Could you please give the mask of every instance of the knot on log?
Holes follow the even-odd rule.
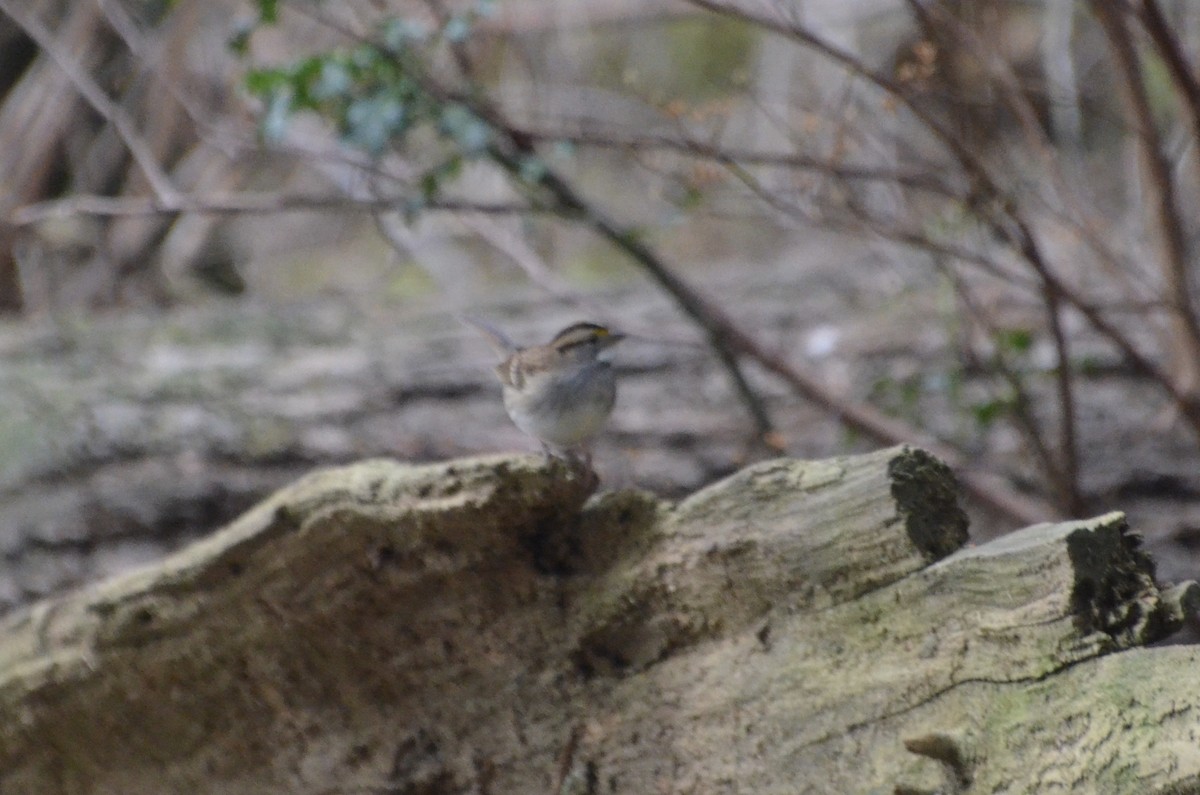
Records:
[[[1178,628],[1179,616],[1163,603],[1155,581],[1153,560],[1141,549],[1141,537],[1130,530],[1123,516],[1113,515],[1113,521],[1098,528],[1081,527],[1067,536],[1067,551],[1075,571],[1075,580],[1072,590],[1072,608],[1078,620],[1081,633],[1101,632],[1111,637],[1117,646],[1126,647],[1157,639]]]

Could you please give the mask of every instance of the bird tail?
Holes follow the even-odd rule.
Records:
[[[518,350],[518,346],[503,332],[495,326],[488,322],[476,317],[465,315],[458,315],[458,319],[465,324],[473,327],[481,333],[499,356],[505,357]]]

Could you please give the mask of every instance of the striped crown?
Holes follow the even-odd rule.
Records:
[[[610,329],[599,324],[588,322],[579,322],[565,328],[556,334],[549,344],[560,351],[582,344],[614,336]]]

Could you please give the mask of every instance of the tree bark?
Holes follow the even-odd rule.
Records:
[[[904,447],[830,461],[765,461],[673,505],[636,490],[589,497],[593,482],[557,462],[494,456],[418,467],[377,460],[315,473],[270,498],[231,525],[154,566],[20,611],[0,625],[0,764],[7,793],[300,793],[1041,792],[1052,786],[1091,792],[1200,792],[1200,758],[1194,739],[1200,696],[1178,667],[1200,663],[1194,647],[1134,648],[1168,634],[1198,602],[1194,583],[1163,589],[1121,515],[1032,527],[978,548],[964,548],[966,525],[948,469],[924,452]]]

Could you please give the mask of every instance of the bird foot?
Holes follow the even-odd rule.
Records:
[[[599,484],[599,477],[593,468],[592,463],[593,457],[590,449],[584,448],[557,449],[543,443],[542,448],[547,464],[556,459],[563,462],[575,473],[596,484]]]

